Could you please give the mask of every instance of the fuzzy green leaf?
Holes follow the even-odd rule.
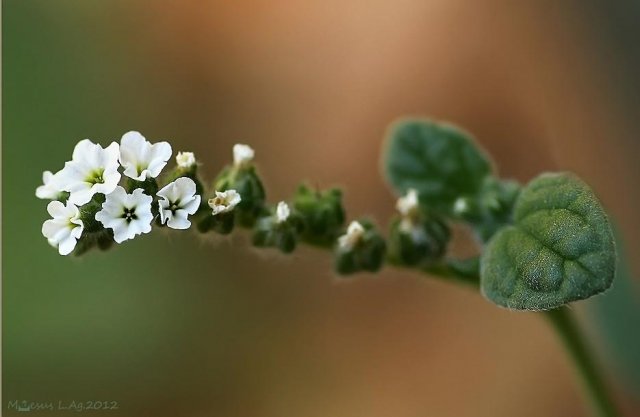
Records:
[[[417,190],[423,205],[444,214],[450,214],[455,200],[462,195],[475,195],[481,188],[484,180],[491,172],[491,162],[485,152],[476,144],[471,135],[452,125],[419,119],[408,119],[394,123],[390,129],[384,163],[384,168],[387,179],[397,193],[402,194],[412,188]]]
[[[514,213],[514,224],[501,229],[490,241],[481,258],[481,288],[484,295],[499,306],[522,310],[544,310],[556,308],[572,301],[588,298],[609,288],[614,277],[616,253],[612,232],[607,216],[591,189],[583,182],[571,174],[561,173],[557,174],[543,174],[530,182],[522,191],[516,202]]]

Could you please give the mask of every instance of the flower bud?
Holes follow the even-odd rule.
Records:
[[[482,218],[482,210],[475,197],[466,196],[462,196],[457,198],[454,202],[452,210],[453,215],[458,219],[466,222],[471,223],[477,221]]]
[[[485,205],[487,209],[497,216],[510,216],[512,209],[519,194],[521,188],[520,184],[515,181],[507,180],[500,180],[493,178],[487,180],[483,189],[483,195],[485,198]]]
[[[521,188],[520,184],[514,181],[505,180],[501,180],[491,177],[486,180],[476,200],[479,215],[466,220],[473,225],[475,231],[480,239],[485,242],[498,230],[511,222],[513,209]]]
[[[431,215],[422,214],[411,219],[399,217],[394,220],[391,225],[390,236],[390,256],[393,262],[411,266],[422,265],[428,265],[442,258],[446,252],[446,248],[450,237],[450,231],[446,223],[436,216]]]
[[[342,204],[342,192],[335,188],[323,191],[318,190],[314,190],[304,185],[301,185],[294,196],[294,207],[300,213],[305,225],[302,235],[303,240],[309,243],[324,246],[329,246],[334,242],[344,224],[345,218],[344,210]]]
[[[355,221],[350,224],[345,234],[339,237],[335,250],[335,268],[336,272],[342,275],[350,274],[361,271],[377,272],[380,269],[384,261],[386,250],[386,244],[383,238],[376,230],[372,223],[363,219],[362,221]]]
[[[251,227],[255,224],[256,219],[265,212],[264,201],[265,203],[265,192],[261,181],[253,165],[241,164],[228,167],[223,170],[214,183],[214,189],[222,191],[233,189],[240,194],[241,200],[236,209],[237,220],[242,226]]]
[[[221,234],[230,234],[234,227],[236,214],[236,208],[242,199],[239,193],[233,189],[229,189],[225,191],[215,191],[215,197],[208,199],[208,205],[212,211],[205,214],[203,209],[199,212],[205,216],[198,224],[198,230],[204,233],[213,230]]]
[[[204,188],[201,181],[199,180],[197,171],[198,165],[194,155],[192,152],[179,152],[176,158],[176,166],[173,170],[169,172],[164,180],[165,185],[170,183],[181,177],[186,177],[192,179],[196,185],[196,194],[202,195]]]
[[[260,247],[276,247],[284,253],[290,253],[295,249],[298,236],[303,228],[303,223],[300,215],[296,212],[291,210],[286,203],[280,202],[270,215],[259,218],[255,225],[253,237],[253,245]]]

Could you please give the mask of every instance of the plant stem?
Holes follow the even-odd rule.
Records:
[[[568,354],[571,358],[576,372],[579,376],[585,393],[592,405],[595,415],[599,417],[615,417],[619,415],[606,388],[604,380],[598,369],[593,355],[577,323],[570,310],[566,306],[554,310],[546,311],[542,313],[550,322],[561,339]],[[437,278],[473,286],[477,288],[479,284],[479,275],[477,257],[463,260],[451,260],[431,268],[424,269],[424,271]]]
[[[596,415],[602,417],[615,417],[619,415],[604,384],[604,380],[598,369],[594,359],[594,356],[587,345],[575,319],[567,307],[561,307],[543,313],[550,321],[563,343],[568,354],[572,358],[576,370],[581,380],[585,393],[591,402]]]
[[[473,258],[465,259],[449,259],[433,266],[423,268],[422,271],[436,278],[448,281],[450,281],[473,287],[477,289],[479,288],[480,281],[479,272],[479,260],[477,256]]]
[[[596,416],[601,417],[618,417],[619,415],[607,390],[603,379],[597,368],[594,357],[569,309],[565,306],[560,308],[539,313],[547,317],[561,339],[569,356],[573,359],[575,369],[581,380],[585,393],[592,405]],[[446,259],[439,263],[419,269],[434,278],[459,284],[479,290],[480,284],[480,273],[479,256],[465,259]],[[392,259],[387,259],[387,265],[402,268],[412,268],[395,263]],[[315,246],[322,249],[332,249],[328,246]]]

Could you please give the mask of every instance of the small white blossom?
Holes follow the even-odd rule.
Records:
[[[188,215],[193,215],[197,210],[201,201],[201,196],[196,194],[196,184],[192,179],[185,177],[180,177],[157,192],[157,195],[162,198],[159,202],[159,213],[162,224],[166,224],[173,229],[187,229],[192,225],[188,219]]]
[[[281,223],[286,222],[290,215],[290,209],[286,202],[282,201],[281,201],[277,204],[276,211],[276,219],[277,223]]]
[[[52,200],[57,199],[60,193],[64,191],[60,187],[55,174],[49,171],[44,171],[42,176],[43,180],[43,185],[37,187],[36,192],[36,197],[42,199],[47,199]]]
[[[213,209],[212,215],[229,212],[233,210],[237,204],[239,204],[241,200],[241,195],[235,190],[231,189],[223,192],[215,191],[216,197],[208,200],[208,205]]]
[[[66,205],[59,201],[53,201],[48,204],[47,210],[53,218],[45,221],[42,227],[42,233],[48,240],[51,245],[58,248],[60,255],[67,255],[72,252],[84,229],[83,223],[80,219],[80,213],[78,207],[68,201]]]
[[[362,239],[365,233],[365,229],[360,223],[356,221],[352,221],[348,226],[346,234],[339,237],[338,240],[338,245],[340,249],[347,251],[352,250]]]
[[[96,213],[95,219],[101,222],[105,228],[113,229],[114,235],[114,239],[117,243],[121,243],[126,240],[132,239],[137,235],[151,232],[151,222],[153,218],[151,210],[152,197],[144,193],[142,189],[136,189],[129,195],[123,187],[118,186],[111,194],[107,195],[105,201],[102,205],[102,210]]]
[[[106,148],[102,148],[99,144],[94,144],[88,139],[84,139],[75,146],[71,161],[67,162],[62,170],[55,174],[54,181],[60,189],[70,192],[69,201],[79,206],[88,203],[96,193],[110,194],[115,188],[121,177],[118,169],[119,147],[117,143],[113,142]]]
[[[249,146],[244,144],[234,144],[233,150],[234,164],[237,166],[246,164],[252,161],[254,157],[255,153],[253,149]]]
[[[396,207],[402,216],[411,216],[415,214],[418,208],[418,195],[416,189],[409,189],[405,196],[401,197],[397,200]]]
[[[176,162],[180,168],[189,168],[196,164],[196,160],[193,152],[178,152],[177,156],[176,157]]]
[[[120,162],[125,169],[123,174],[135,180],[142,181],[148,178],[154,178],[158,176],[171,157],[172,151],[170,144],[166,142],[160,142],[152,144],[145,139],[139,132],[131,131],[124,134],[121,140],[120,149]]]

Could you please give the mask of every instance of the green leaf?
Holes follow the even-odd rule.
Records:
[[[389,182],[398,194],[404,194],[410,188],[417,189],[422,205],[444,214],[450,214],[455,200],[462,195],[475,195],[481,188],[484,180],[491,172],[491,163],[489,158],[469,134],[452,125],[419,119],[408,119],[394,123],[390,129],[384,163],[385,174]]]
[[[481,288],[484,295],[499,306],[522,310],[544,310],[556,308],[572,301],[588,298],[609,288],[614,277],[616,254],[612,232],[607,216],[591,189],[577,177],[566,173],[554,174],[543,174],[533,180],[523,189],[516,202],[514,213],[514,224],[503,228],[491,239],[481,258]]]

